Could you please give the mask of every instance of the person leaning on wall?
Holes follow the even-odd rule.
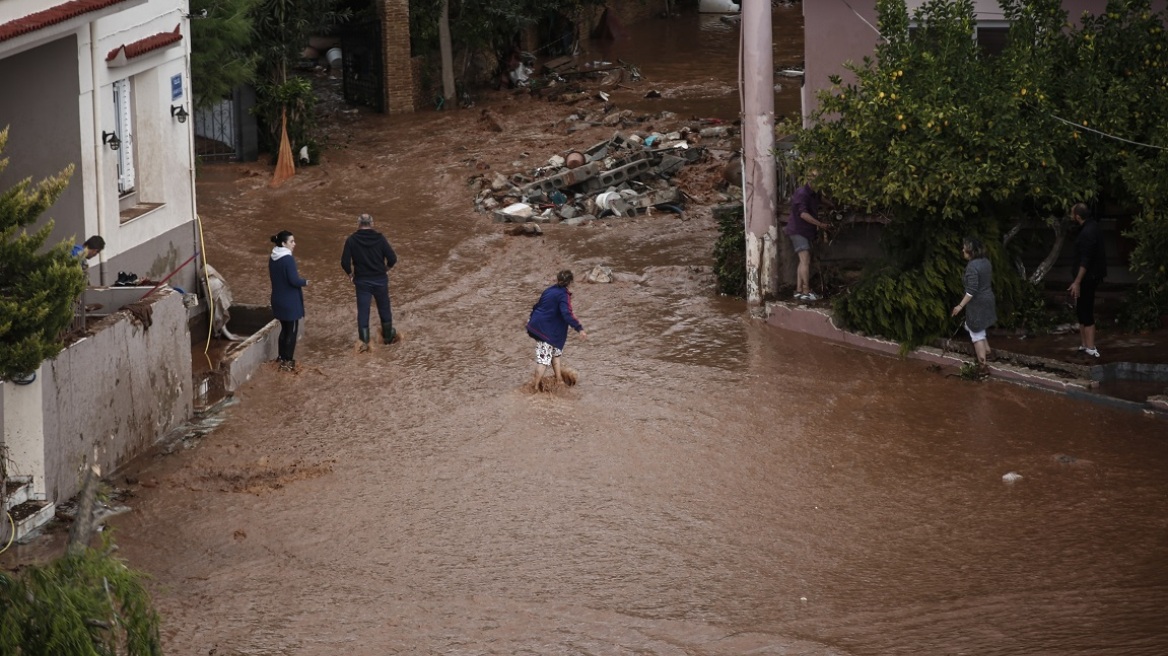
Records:
[[[71,255],[79,260],[83,270],[88,272],[89,264],[89,260],[94,258],[104,250],[106,244],[104,239],[99,235],[90,236],[84,243],[75,245],[71,251]]]

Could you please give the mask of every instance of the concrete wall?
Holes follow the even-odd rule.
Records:
[[[42,367],[44,427],[45,477],[47,499],[59,502],[75,495],[79,488],[79,471],[92,460],[97,447],[97,461],[106,473],[114,471],[192,417],[192,372],[188,316],[180,294],[163,288],[144,301],[152,310],[149,329],[134,322],[128,312],[115,313],[92,326],[93,334],[72,345]]]

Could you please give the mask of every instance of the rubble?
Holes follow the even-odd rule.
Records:
[[[680,188],[680,180],[715,179],[724,184],[724,160],[739,149],[740,125],[717,119],[683,119],[669,110],[647,115],[614,106],[614,88],[634,89],[621,81],[640,82],[640,70],[627,62],[581,61],[578,57],[564,56],[542,63],[539,75],[525,73],[526,79],[513,85],[517,92],[573,106],[569,114],[552,125],[567,134],[604,127],[614,128],[612,136],[585,149],[574,147],[550,154],[537,166],[540,157],[525,153],[509,164],[511,173],[487,170],[469,179],[477,210],[502,223],[559,223],[582,226],[598,219],[621,218],[652,214],[654,210],[674,214],[685,220],[686,200],[694,200]],[[479,120],[483,128],[493,132],[507,129],[499,117],[483,109]]]
[[[513,223],[535,222],[579,225],[598,218],[628,217],[660,211],[678,214],[684,213],[686,195],[673,183],[673,177],[687,166],[707,159],[707,149],[701,142],[711,136],[731,138],[738,126],[723,124],[702,127],[699,121],[665,134],[656,131],[626,134],[621,131],[583,151],[570,150],[550,156],[544,165],[509,175],[494,171],[471,179],[471,185],[476,193],[476,211],[490,213],[496,222]],[[628,112],[612,112],[617,116],[628,117]]]

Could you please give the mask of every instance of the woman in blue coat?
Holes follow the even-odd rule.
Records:
[[[299,276],[292,253],[295,247],[295,238],[291,232],[284,230],[270,238],[274,245],[270,256],[269,271],[272,286],[271,305],[274,317],[281,322],[281,330],[278,340],[278,362],[281,371],[295,371],[294,355],[298,333],[299,320],[305,316],[303,296],[303,287],[307,285],[307,281]]]
[[[529,336],[536,340],[536,366],[534,376],[534,387],[539,391],[547,365],[551,365],[557,381],[561,383],[565,382],[561,366],[561,356],[566,342],[569,325],[576,330],[582,338],[588,339],[588,335],[573,313],[571,305],[571,293],[568,288],[575,278],[570,270],[562,270],[557,275],[556,283],[543,292],[539,300],[533,307],[526,329]]]

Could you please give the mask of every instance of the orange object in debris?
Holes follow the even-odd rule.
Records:
[[[295,175],[295,167],[287,130],[286,110],[282,110],[281,140],[275,170],[272,179],[270,183],[270,187],[278,187],[285,181]]]

